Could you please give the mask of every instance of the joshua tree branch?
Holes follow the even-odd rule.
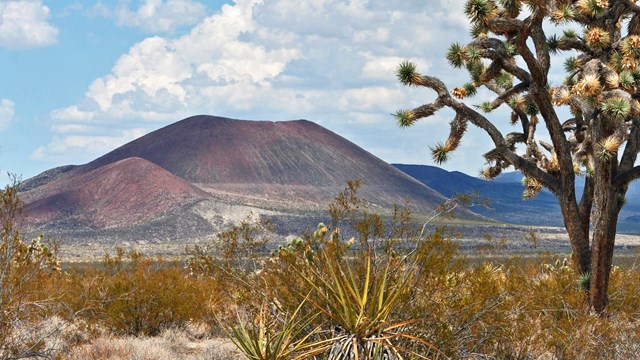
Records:
[[[542,69],[541,69],[545,77],[547,76],[550,66],[550,59],[548,46],[546,42],[546,36],[543,29],[542,24],[546,10],[539,6],[532,15],[531,37],[533,41],[536,52],[537,61],[540,65]]]
[[[618,171],[623,172],[627,171],[633,167],[637,158],[637,156],[640,144],[639,143],[640,129],[639,131],[640,121],[635,118],[632,121],[631,129],[627,138],[627,142],[621,159]]]
[[[591,210],[593,206],[594,192],[594,183],[593,178],[590,176],[586,178],[585,183],[585,187],[583,191],[579,206],[582,217],[587,223],[582,225],[588,228]]]
[[[630,11],[631,11],[637,14],[640,14],[640,6],[639,6],[634,2],[636,1],[629,0],[625,0],[624,3]]]
[[[612,184],[615,187],[619,187],[631,182],[632,181],[637,179],[640,178],[640,166],[636,166],[625,172],[620,173],[613,179]]]
[[[578,50],[587,53],[591,53],[591,51],[584,43],[584,42],[576,38],[563,38],[560,42],[558,46],[558,49],[563,50]]]
[[[451,96],[443,82],[435,77],[427,76],[421,76],[419,83],[422,86],[427,87],[433,90],[438,94],[438,98],[434,103],[426,105],[430,110],[425,114],[432,115],[431,109],[440,108],[446,106],[456,111],[457,116],[460,116],[482,129],[490,136],[495,146],[495,150],[501,155],[503,159],[525,173],[527,175],[535,178],[554,193],[558,194],[561,192],[559,180],[541,169],[534,163],[518,155],[510,149],[502,133],[485,117],[465,104],[457,101]],[[417,119],[427,116],[420,116],[423,112],[420,107],[413,110]]]

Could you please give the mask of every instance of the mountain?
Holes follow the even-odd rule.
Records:
[[[292,206],[303,209],[324,207],[327,201],[343,188],[349,179],[366,179],[367,184],[362,193],[379,206],[388,206],[411,199],[419,210],[430,209],[442,201],[443,197],[425,186],[340,136],[310,121],[302,120],[281,122],[261,121],[247,121],[207,116],[196,116],[178,122],[148,134],[121,147],[79,168],[78,171],[88,171],[125,158],[139,157],[154,163],[175,175],[206,190],[212,194],[238,202],[259,206],[288,209]]]
[[[360,193],[376,209],[390,209],[393,204],[408,204],[415,212],[426,213],[445,200],[442,195],[336,134],[310,121],[302,120],[281,122],[236,120],[210,116],[193,116],[157,130],[120,147],[86,164],[52,169],[24,182],[22,197],[26,205],[28,226],[33,229],[48,233],[54,232],[72,238],[78,236],[89,238],[96,236],[135,239],[141,236],[177,237],[175,228],[183,229],[180,236],[196,236],[188,231],[191,226],[199,236],[209,236],[229,223],[250,213],[267,216],[297,216],[325,209],[334,196],[345,187],[349,179],[365,178],[366,182]]]
[[[450,172],[437,167],[425,165],[412,165],[394,164],[394,166],[433,189],[448,197],[462,193],[477,192],[481,198],[487,198],[491,203],[487,206],[474,207],[470,210],[481,215],[512,224],[558,226],[564,226],[562,217],[557,200],[553,194],[546,190],[541,191],[534,199],[525,200],[521,197],[524,189],[521,183],[522,175],[518,172],[503,173],[494,180],[489,181],[473,177],[457,171]],[[625,233],[640,233],[640,204],[630,200],[621,211],[618,231]],[[633,182],[627,194],[627,199],[636,199],[640,192],[640,182]],[[576,178],[577,192],[581,193],[584,186],[583,178]]]
[[[98,168],[56,181],[49,182],[23,194],[22,199],[27,204],[26,208],[30,221],[37,223],[47,223],[56,227],[61,223],[74,227],[107,228],[142,222],[154,218],[170,209],[209,198],[208,194],[156,165],[141,158],[131,157]]]

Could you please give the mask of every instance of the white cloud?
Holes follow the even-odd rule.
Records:
[[[64,131],[73,131],[73,136],[83,136],[79,124],[111,124],[103,129],[126,131],[134,127],[150,130],[190,115],[206,113],[231,117],[280,120],[304,118],[314,120],[341,134],[354,134],[349,139],[379,150],[380,155],[394,154],[394,162],[404,152],[414,157],[424,153],[424,162],[430,161],[424,148],[447,136],[446,116],[425,120],[425,126],[437,126],[439,130],[412,136],[396,127],[390,114],[399,108],[417,106],[435,96],[427,90],[401,87],[394,76],[396,66],[404,59],[416,60],[421,72],[438,76],[453,87],[465,76],[450,70],[444,57],[450,42],[467,40],[467,26],[461,26],[461,7],[446,1],[408,2],[400,0],[373,2],[362,0],[237,0],[203,19],[186,34],[178,37],[164,36],[150,37],[135,45],[117,60],[111,72],[91,82],[83,101],[51,112],[57,136],[50,145],[39,150],[40,157],[50,151],[58,153],[89,146]],[[110,136],[107,132],[99,134],[90,126],[90,136]],[[385,134],[372,145],[372,134]],[[168,6],[169,2],[155,1],[156,6]],[[102,141],[104,145],[119,143]]]
[[[67,135],[54,137],[51,143],[46,146],[40,146],[32,153],[31,158],[35,160],[50,160],[69,161],[71,154],[75,154],[79,152],[88,152],[91,154],[102,154],[137,138],[147,133],[146,129],[137,128],[120,131],[118,134],[109,136],[105,135]],[[65,132],[71,129],[64,129]]]
[[[38,47],[51,45],[57,43],[58,30],[46,21],[50,15],[50,9],[40,0],[22,0],[20,1],[6,1],[0,2],[0,46],[15,49]]]
[[[97,79],[90,85],[86,96],[89,103],[97,105],[97,109],[91,110],[75,105],[52,112],[52,117],[57,120],[84,118],[90,120],[107,117],[116,119],[137,117],[149,120],[162,120],[175,119],[176,113],[198,110],[196,105],[209,102],[213,96],[225,96],[219,100],[227,102],[238,108],[246,108],[251,105],[251,99],[256,91],[270,88],[269,82],[282,73],[287,63],[298,57],[298,50],[286,48],[269,48],[258,43],[239,40],[242,34],[253,29],[251,19],[254,2],[246,1],[234,6],[225,6],[221,12],[204,20],[188,34],[176,39],[157,37],[148,38],[135,45],[117,61],[110,74]]]
[[[0,131],[5,130],[13,119],[15,114],[14,102],[10,100],[6,99],[0,99]]]
[[[118,24],[122,26],[138,27],[149,33],[154,33],[171,32],[183,26],[196,24],[205,17],[207,9],[205,5],[197,1],[189,0],[146,0],[135,10],[130,9],[130,1],[120,2],[116,7],[114,11],[114,15]],[[104,14],[108,12],[104,5],[100,3],[96,9]]]

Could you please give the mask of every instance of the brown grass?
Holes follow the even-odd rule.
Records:
[[[217,338],[207,339],[194,339],[184,331],[175,330],[165,330],[161,335],[154,337],[124,337],[102,336],[88,343],[75,347],[62,357],[69,360],[84,360],[88,359],[101,360],[127,360],[132,359],[149,360],[228,360],[243,359],[229,340]]]

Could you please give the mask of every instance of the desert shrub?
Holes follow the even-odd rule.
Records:
[[[40,327],[38,331],[32,331],[33,328],[43,324],[54,324],[47,319],[64,312],[58,300],[60,293],[56,288],[55,283],[61,275],[55,248],[45,244],[41,236],[33,239],[29,242],[24,242],[18,227],[23,209],[22,203],[18,197],[18,182],[14,181],[0,191],[0,359],[18,359],[33,356],[46,356],[54,351],[48,341],[67,324],[63,321],[57,322],[55,326]]]
[[[80,303],[91,302],[95,305],[84,316],[94,324],[104,327],[114,334],[131,335],[156,335],[169,328],[182,327],[190,320],[212,321],[211,312],[216,300],[216,287],[214,283],[200,280],[188,275],[180,264],[166,261],[160,258],[147,257],[135,251],[126,253],[123,249],[117,249],[114,255],[105,257],[100,268],[76,273],[69,283],[69,287],[76,287],[68,291],[71,304],[76,298]]]
[[[364,203],[355,195],[360,182],[350,182],[344,192],[340,193],[330,207],[331,227],[321,222],[315,230],[278,248],[260,268],[247,274],[241,270],[234,277],[253,290],[254,298],[269,302],[267,315],[264,306],[252,306],[250,301],[236,304],[251,318],[260,319],[255,325],[241,323],[234,328],[233,335],[247,356],[258,359],[279,359],[278,353],[259,348],[268,345],[263,339],[275,339],[276,346],[283,344],[276,340],[283,337],[301,349],[297,352],[287,353],[286,358],[305,358],[323,352],[330,360],[368,353],[381,355],[383,351],[394,359],[402,353],[418,356],[426,352],[439,353],[431,344],[405,331],[416,323],[422,321],[422,317],[408,318],[405,306],[415,283],[417,268],[414,257],[399,256],[397,250],[406,244],[399,241],[399,236],[418,232],[408,229],[408,212],[395,208],[390,227],[386,228],[381,216],[369,213],[359,207]],[[357,235],[349,239],[344,238],[339,226],[347,222],[353,225]],[[403,342],[412,343],[413,349],[399,347]],[[388,240],[377,240],[385,234],[389,234]],[[264,318],[273,319],[267,327]],[[286,351],[295,350],[295,347],[285,347]],[[294,314],[293,319],[286,314]]]
[[[213,326],[213,330],[197,336],[204,338],[224,328],[259,359],[279,358],[260,355],[264,352],[293,358],[316,354],[316,358],[336,357],[339,353],[396,350],[407,358],[485,358],[516,359],[633,358],[640,349],[640,299],[640,270],[636,267],[614,269],[611,275],[609,313],[605,318],[591,313],[585,300],[584,286],[569,260],[547,255],[531,260],[467,262],[454,241],[457,235],[455,229],[441,227],[428,234],[422,224],[415,224],[408,210],[400,207],[384,216],[368,212],[365,202],[356,196],[359,183],[353,182],[332,203],[329,220],[269,253],[265,250],[272,233],[267,225],[247,219],[219,235],[211,244],[192,248],[184,268],[177,264],[122,251],[106,258],[100,268],[70,274],[63,278],[63,286],[70,295],[68,306],[75,310],[93,302],[93,310],[83,312],[86,322],[100,325],[117,335],[158,335],[168,328],[184,327],[188,320]],[[217,322],[212,322],[212,311],[216,311]]]
[[[186,249],[188,256],[185,267],[191,276],[204,282],[218,284],[217,291],[217,298],[220,303],[218,311],[225,311],[225,314],[218,312],[218,317],[231,319],[235,316],[229,307],[223,304],[237,303],[254,304],[257,309],[264,300],[264,285],[256,282],[260,280],[257,275],[264,266],[266,258],[266,244],[271,240],[272,226],[268,221],[253,221],[251,214],[237,224],[233,225],[230,229],[218,233],[213,241],[208,244],[194,246]]]
[[[640,271],[636,268],[623,269],[615,268],[611,277],[610,316],[602,317],[591,313],[587,305],[584,284],[587,279],[576,274],[570,260],[547,255],[531,260],[514,259],[499,262],[466,262],[453,240],[457,235],[454,228],[437,228],[431,233],[424,233],[424,226],[415,226],[407,209],[396,208],[390,221],[365,211],[366,206],[357,196],[358,183],[352,183],[332,203],[329,225],[322,223],[314,230],[281,246],[268,257],[254,259],[251,266],[225,267],[223,273],[228,282],[228,300],[249,319],[264,318],[266,300],[270,325],[261,329],[259,320],[244,320],[244,326],[256,331],[245,333],[245,340],[262,336],[270,329],[274,339],[285,329],[300,331],[295,320],[287,320],[292,313],[303,319],[314,319],[290,341],[306,341],[305,349],[322,349],[325,357],[334,358],[376,347],[366,345],[382,338],[389,341],[377,349],[401,349],[408,358],[488,358],[511,359],[551,358],[558,359],[591,358],[632,359],[640,348],[639,315]],[[355,236],[346,240],[340,226],[348,223],[354,226]],[[393,293],[398,297],[381,313],[380,300]],[[385,329],[393,330],[393,335],[383,336]],[[306,352],[302,351],[295,355],[304,358]]]

